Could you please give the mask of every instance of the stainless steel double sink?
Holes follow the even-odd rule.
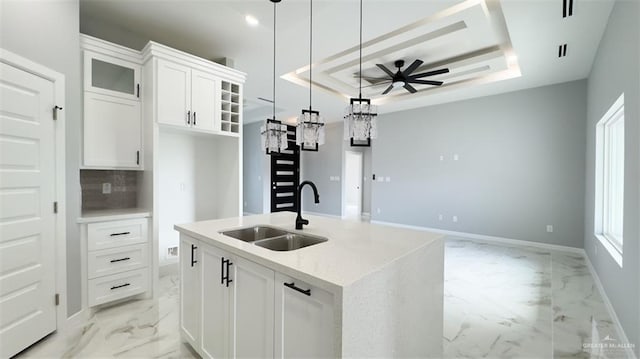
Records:
[[[290,232],[279,228],[263,225],[258,225],[250,227],[223,231],[219,233],[233,238],[275,251],[291,251],[328,241],[327,238],[318,236],[305,234],[294,232]]]

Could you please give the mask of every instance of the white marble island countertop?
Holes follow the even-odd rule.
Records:
[[[173,227],[180,232],[200,240],[208,241],[218,247],[273,269],[311,282],[327,289],[342,289],[378,270],[419,249],[442,240],[443,235],[434,233],[311,215],[303,215],[309,222],[302,231],[295,231],[295,213],[287,212],[205,221],[177,225]],[[267,225],[281,228],[290,231],[326,237],[329,241],[291,251],[275,251],[220,234],[221,231],[252,226]]]

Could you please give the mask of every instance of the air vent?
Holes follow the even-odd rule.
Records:
[[[569,17],[573,15],[573,0],[563,0],[563,18]]]
[[[559,45],[558,53],[558,57],[561,58],[561,57],[565,57],[567,53],[567,44],[561,44],[563,45]]]

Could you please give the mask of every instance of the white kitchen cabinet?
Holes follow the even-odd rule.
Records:
[[[136,295],[150,292],[151,284],[151,278],[150,242],[148,234],[148,218],[136,218],[117,220],[103,220],[99,218],[88,220],[87,225],[83,224],[82,233],[85,250],[86,270],[83,276],[86,290],[87,306],[93,307]]]
[[[83,142],[83,154],[82,167],[90,169],[112,169],[141,170],[143,154],[141,101],[140,96],[141,72],[141,58],[138,52],[85,35],[81,35],[84,58],[84,69],[83,73],[84,85]]]
[[[180,244],[181,291],[180,310],[180,328],[182,335],[203,358],[273,358],[274,338],[274,271],[229,253],[216,247],[208,245],[182,234]]]
[[[201,130],[213,131],[217,122],[216,111],[219,84],[219,80],[211,74],[182,65],[159,59],[158,64],[157,82],[158,96],[158,122],[164,124],[190,127]]]
[[[84,50],[84,90],[93,92],[131,100],[139,101],[140,97],[140,78],[141,68],[140,64],[125,60],[116,56],[118,53],[108,48],[109,55],[106,50],[104,54],[88,50]]]
[[[275,358],[328,358],[335,357],[334,335],[335,331],[333,299],[333,294],[316,287],[276,272],[275,293]]]
[[[198,260],[198,255],[201,250],[198,246],[198,241],[185,236],[181,236],[179,249],[180,257],[180,291],[179,324],[182,337],[187,340],[193,348],[199,348],[200,344],[201,310],[201,287],[200,283],[201,271],[201,265]]]
[[[84,149],[83,164],[85,168],[97,168],[140,169],[142,145],[141,132],[140,102],[94,93],[86,91],[84,98]]]

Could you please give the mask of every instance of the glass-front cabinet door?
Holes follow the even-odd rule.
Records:
[[[114,57],[85,50],[84,53],[84,89],[87,91],[129,99],[138,100],[140,95],[140,65]]]

